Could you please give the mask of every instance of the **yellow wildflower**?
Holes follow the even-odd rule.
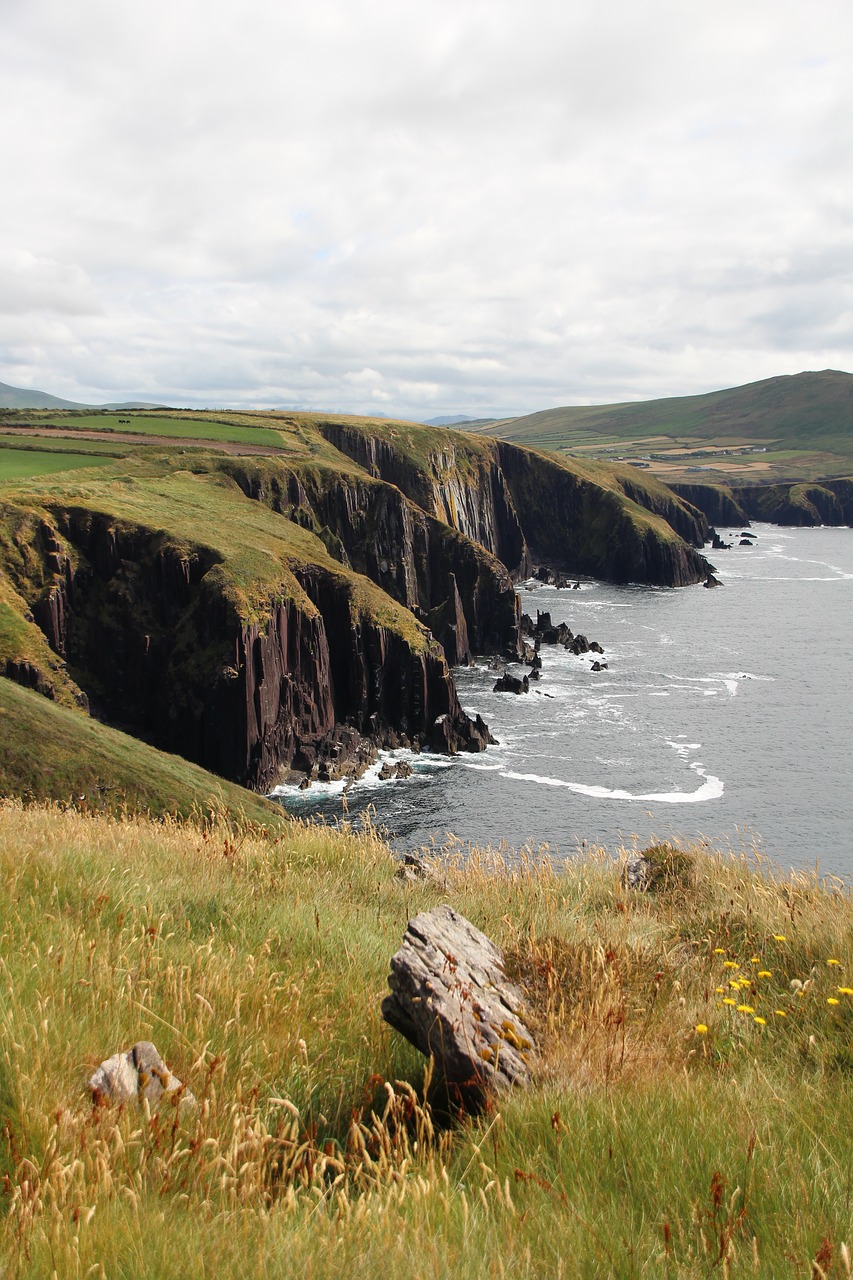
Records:
[[[722,1002],[724,1005],[733,1006],[737,1003],[733,998],[725,998]]]
[[[736,970],[740,968],[739,964],[737,962],[730,960],[725,960],[724,963],[724,967]]]
[[[758,956],[754,956],[750,958],[750,963],[755,964],[761,963],[760,962],[760,957]]]
[[[737,1011],[743,1013],[754,1014],[755,1010],[752,1006],[745,1004],[737,1006]]]
[[[786,936],[780,934],[776,934],[772,936],[776,942],[783,942],[787,941]]]
[[[700,1023],[695,1026],[695,1032],[698,1034],[703,1035],[707,1033],[708,1029],[707,1025]]]
[[[777,1008],[774,1012],[776,1016],[784,1018],[787,1017],[786,1011]]]
[[[772,977],[772,971],[764,970],[758,971],[758,978],[767,978]]]
[[[766,1025],[766,1019],[760,1016],[755,1016],[753,1021],[757,1024],[762,1026]]]
[[[830,1005],[839,1005],[840,1001],[835,997],[829,997],[826,1002]]]
[[[826,962],[828,966],[839,966],[841,962],[835,958],[828,958]]]
[[[847,995],[853,995],[853,988],[847,987],[838,987],[837,989],[840,994]]]
[[[722,955],[726,953],[724,949],[720,947],[716,947],[714,950],[714,954]]]

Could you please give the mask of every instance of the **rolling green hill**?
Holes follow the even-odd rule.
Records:
[[[842,371],[828,370],[766,379],[743,386],[700,395],[626,403],[555,408],[479,428],[483,433],[526,445],[591,456],[616,454],[629,458],[652,455],[652,468],[663,474],[697,464],[726,473],[747,473],[757,479],[849,473],[853,459],[853,375]],[[753,456],[722,451],[762,448],[765,452]]]

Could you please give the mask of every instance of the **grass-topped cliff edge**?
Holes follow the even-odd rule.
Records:
[[[848,892],[806,876],[776,877],[750,853],[733,857],[704,849],[658,850],[658,886],[643,894],[624,889],[618,860],[602,852],[563,864],[527,853],[511,861],[487,852],[443,869],[442,884],[407,884],[395,878],[394,858],[378,836],[288,823],[283,830],[84,814],[10,800],[0,806],[0,1271],[11,1276],[400,1276],[844,1276],[850,1274],[853,1065],[853,906]],[[379,1016],[389,961],[412,914],[447,900],[498,942],[534,1001],[543,1051],[533,1088],[501,1098],[482,1116],[439,1131],[422,1103],[423,1061]],[[92,1109],[82,1085],[101,1057],[149,1037],[200,1102],[191,1112]]]

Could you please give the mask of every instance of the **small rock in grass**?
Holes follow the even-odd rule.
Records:
[[[87,1083],[94,1101],[124,1103],[146,1099],[155,1110],[163,1099],[178,1098],[180,1107],[195,1107],[195,1097],[168,1068],[151,1042],[137,1042],[130,1050],[116,1054],[101,1063]]]

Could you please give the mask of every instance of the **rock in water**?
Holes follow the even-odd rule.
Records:
[[[477,1104],[488,1091],[528,1082],[535,1051],[533,1036],[526,1023],[527,1003],[521,990],[506,977],[503,955],[491,940],[446,904],[409,920],[401,949],[392,957],[389,979],[390,994],[382,1001],[382,1016],[422,1052],[434,1058],[437,1075],[462,1102]]]
[[[195,1106],[195,1098],[170,1071],[151,1042],[137,1042],[130,1050],[118,1053],[101,1063],[87,1083],[95,1101],[108,1101],[123,1103],[146,1099],[154,1109],[163,1099],[179,1095],[181,1106]]]

